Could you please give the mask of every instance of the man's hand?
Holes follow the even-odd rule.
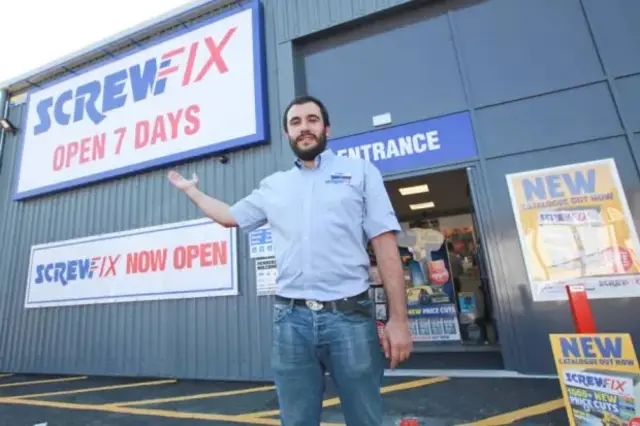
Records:
[[[403,270],[396,238],[394,232],[386,232],[372,239],[371,241],[376,257],[377,263],[383,284],[387,294],[389,319],[386,325],[383,342],[386,357],[390,360],[390,365],[392,369],[409,357],[413,347],[412,338],[409,328],[407,310],[407,297]]]
[[[192,188],[196,186],[198,182],[198,177],[194,172],[191,180],[186,179],[176,171],[170,171],[167,176],[169,181],[177,188],[185,192]]]
[[[390,360],[390,368],[395,369],[398,364],[408,359],[413,349],[412,337],[409,328],[408,322],[400,320],[396,320],[390,318],[385,327],[383,345],[386,358]]]

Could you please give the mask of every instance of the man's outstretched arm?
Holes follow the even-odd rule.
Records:
[[[194,186],[184,191],[185,193],[190,199],[205,215],[224,227],[235,227],[238,225],[231,213],[231,207],[227,204],[208,195],[199,190],[197,187]]]
[[[204,193],[197,188],[198,178],[194,173],[192,179],[188,180],[175,171],[171,171],[168,175],[169,181],[177,188],[184,192],[197,207],[208,217],[222,226],[227,227],[234,227],[238,226],[245,230],[251,230],[263,225],[267,221],[263,206],[263,198],[261,190],[255,190],[249,195],[232,206],[226,203]]]

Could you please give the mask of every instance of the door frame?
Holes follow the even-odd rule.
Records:
[[[482,169],[478,160],[468,161],[421,169],[415,169],[394,173],[382,174],[384,182],[393,181],[422,176],[426,176],[449,171],[462,170],[466,172],[469,189],[469,197],[473,207],[475,234],[481,236],[484,245],[493,240],[487,237],[494,234],[489,219],[490,213],[488,209],[488,195],[484,189]],[[497,282],[494,273],[491,260],[491,252],[485,249],[484,254],[490,288],[490,294],[494,324],[497,334],[501,335],[501,325],[503,321],[502,311],[499,307],[497,292],[495,288]],[[454,346],[449,342],[440,342],[423,352],[443,352],[460,351],[467,352],[467,350],[453,348],[461,345],[456,342]],[[504,360],[503,343],[492,344],[493,351],[499,352]]]

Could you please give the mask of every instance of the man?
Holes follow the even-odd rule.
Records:
[[[271,226],[278,272],[274,312],[272,362],[283,426],[316,426],[320,424],[325,371],[330,373],[337,387],[347,426],[377,426],[382,424],[382,403],[380,388],[384,366],[376,325],[373,302],[368,298],[368,276],[369,258],[366,251],[367,239],[371,242],[388,298],[389,318],[385,331],[384,352],[392,368],[409,357],[412,341],[408,325],[404,279],[395,233],[401,231],[378,169],[367,161],[336,156],[326,147],[330,126],[328,111],[318,99],[307,96],[296,99],[286,108],[283,119],[284,131],[297,158],[291,169],[271,175],[261,181],[259,188],[232,206],[205,195],[196,188],[197,176],[188,181],[175,172],[168,174],[170,182],[185,193],[209,217],[225,227],[237,226],[248,232],[268,222]]]

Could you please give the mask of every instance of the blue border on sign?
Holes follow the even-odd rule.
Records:
[[[32,270],[29,270],[28,277],[28,283],[26,293],[28,295],[26,305],[36,304],[64,303],[78,301],[107,300],[106,299],[117,301],[119,299],[129,299],[135,297],[144,297],[177,294],[193,294],[217,292],[232,290],[234,288],[236,279],[236,267],[234,255],[236,247],[236,234],[232,231],[230,232],[229,261],[229,265],[231,265],[231,282],[230,286],[212,288],[199,290],[192,290],[146,293],[135,293],[123,294],[114,296],[90,297],[35,301],[30,300],[31,293],[30,292],[32,280]],[[96,241],[104,241],[132,236],[149,234],[171,230],[187,228],[197,226],[205,226],[211,223],[196,223],[158,229],[136,231],[125,235],[114,235],[103,238],[97,237],[85,241],[75,242],[62,242],[59,244],[33,249],[30,257],[32,259],[35,252],[54,248],[92,243]],[[152,300],[164,300],[166,299],[158,298]]]
[[[264,31],[263,8],[260,0],[250,0],[246,3],[236,5],[234,9],[220,13],[198,23],[157,39],[143,46],[137,47],[120,56],[116,56],[100,61],[78,73],[63,77],[28,92],[25,102],[27,110],[22,119],[20,143],[17,162],[14,170],[13,201],[21,200],[45,194],[78,187],[120,176],[130,175],[136,172],[155,168],[190,159],[195,159],[205,155],[226,152],[250,146],[268,143],[267,91],[266,68],[266,59],[264,41]],[[28,107],[31,95],[47,88],[60,84],[65,81],[146,50],[151,47],[191,32],[203,27],[247,10],[252,10],[253,40],[254,82],[256,130],[254,134],[183,152],[78,178],[21,192],[17,192],[23,160],[23,152],[26,127],[29,113]]]
[[[476,159],[478,155],[477,146],[471,122],[471,118],[468,111],[456,113],[375,129],[370,131],[328,140],[328,147],[338,155],[347,155],[351,152],[364,157],[361,151],[374,152],[367,159],[377,167],[383,176],[387,176],[408,172],[412,170],[421,170],[459,163]],[[435,132],[438,146],[434,149],[428,148],[427,136],[428,132]]]

